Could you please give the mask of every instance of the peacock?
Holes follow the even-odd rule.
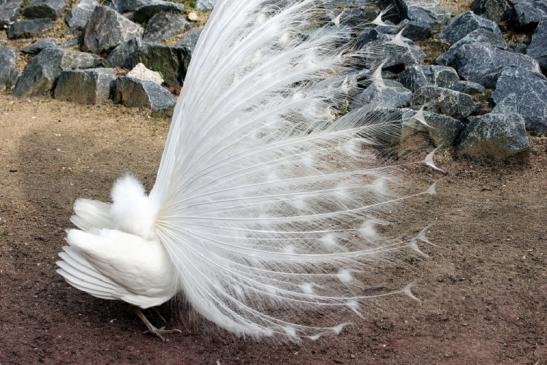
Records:
[[[150,332],[162,338],[173,331],[155,327],[142,311],[176,299],[181,311],[188,306],[205,319],[234,334],[256,338],[270,337],[295,341],[340,333],[350,321],[337,319],[361,314],[367,300],[397,294],[413,297],[410,285],[390,290],[372,290],[359,276],[386,266],[392,254],[408,249],[420,253],[419,242],[429,243],[423,231],[411,240],[391,235],[385,219],[393,207],[412,196],[434,193],[434,186],[423,192],[401,195],[397,165],[383,159],[401,127],[401,121],[384,112],[381,105],[369,104],[353,110],[347,106],[367,83],[382,82],[380,60],[376,71],[356,67],[363,55],[355,46],[355,34],[330,0],[220,0],[214,8],[195,49],[171,123],[155,184],[149,194],[134,175],[123,176],[114,183],[110,203],[78,198],[71,221],[77,228],[67,230],[66,245],[61,251],[57,272],[72,286],[100,299],[124,301],[132,305]],[[415,120],[426,122],[418,111]],[[434,166],[430,155],[424,162]],[[343,316],[329,316],[340,311]]]

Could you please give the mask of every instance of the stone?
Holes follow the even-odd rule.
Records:
[[[485,87],[477,83],[469,81],[463,80],[461,80],[456,83],[453,84],[450,88],[450,89],[471,95],[481,94],[485,91]]]
[[[35,55],[42,51],[43,49],[48,48],[52,48],[59,47],[53,38],[44,38],[36,41],[24,47],[19,50],[23,53],[28,54]]]
[[[446,66],[428,65],[411,65],[404,70],[399,76],[399,80],[404,86],[413,91],[415,91],[424,86],[430,85],[448,88],[460,81],[459,77],[455,69]]]
[[[159,85],[162,85],[164,81],[160,73],[148,69],[141,63],[139,63],[125,76],[145,81],[150,81],[155,83]]]
[[[31,59],[18,79],[13,92],[14,96],[26,96],[47,95],[53,88],[57,77],[65,70],[92,68],[103,66],[105,62],[103,59],[95,55],[67,49],[55,48],[47,48]]]
[[[439,24],[439,20],[435,14],[431,11],[418,6],[410,6],[408,8],[407,15],[408,19],[405,19],[402,24],[405,28],[403,35],[408,38],[414,40],[422,40],[431,37],[433,27]]]
[[[115,79],[114,70],[107,68],[97,68],[95,69],[63,71],[58,78],[54,91],[54,97],[56,99],[74,102],[81,104],[96,104],[104,102],[110,98],[112,89]]]
[[[496,23],[492,21],[477,15],[471,11],[469,11],[451,20],[449,25],[445,28],[441,34],[441,37],[451,45],[463,38],[474,30],[482,28],[501,35],[501,31]]]
[[[23,4],[23,0],[0,0],[0,29],[2,29],[10,24],[15,21],[19,14],[21,8]]]
[[[191,57],[190,53],[185,47],[172,47],[159,44],[149,43],[144,43],[135,53],[132,58],[132,67],[142,62],[148,69],[159,72],[163,77],[167,85],[172,86],[182,85]]]
[[[140,23],[145,23],[155,15],[159,13],[165,12],[182,13],[184,10],[184,5],[166,1],[160,0],[150,0],[145,4],[137,8],[134,12],[133,16],[133,20]]]
[[[463,45],[473,43],[482,43],[489,44],[494,47],[502,49],[507,49],[508,47],[502,35],[498,33],[491,32],[490,30],[480,28],[473,31],[452,45],[446,52],[442,54],[437,58],[436,63],[442,65],[452,65],[458,52]]]
[[[66,0],[31,0],[27,6],[23,10],[23,15],[30,19],[47,18],[52,19],[56,19],[63,11],[66,5]]]
[[[111,51],[107,58],[111,65],[127,69],[130,69],[135,66],[133,61],[137,52],[142,46],[142,42],[138,37],[122,43]]]
[[[424,111],[423,114],[426,125],[414,118],[416,112],[413,113],[411,117],[403,119],[401,134],[401,140],[403,140],[418,133],[429,135],[428,136],[436,147],[442,146],[447,147],[453,146],[465,126],[462,122],[449,116]]]
[[[497,23],[503,22],[509,20],[512,16],[513,9],[512,5],[509,0],[474,0],[471,6],[471,10],[475,13],[483,16]]]
[[[376,41],[380,39],[381,35],[390,35],[394,36],[400,31],[400,27],[398,25],[394,25],[389,22],[385,22],[389,25],[379,25],[364,27],[359,36],[357,42],[357,48],[363,48],[367,44],[371,42]],[[389,41],[389,38],[385,38],[386,41]]]
[[[65,22],[68,26],[71,32],[78,32],[84,30],[95,8],[100,5],[96,0],[80,0],[70,11],[65,18]]]
[[[547,17],[540,21],[534,33],[533,34],[531,42],[527,50],[527,54],[535,59],[539,64],[543,72],[547,75]]]
[[[497,81],[496,88],[492,95],[492,98],[496,104],[494,110],[499,113],[518,113],[523,116],[528,130],[534,134],[543,135],[547,135],[547,79],[539,73],[525,69],[513,67],[508,67],[503,70]]]
[[[513,113],[507,114],[492,113],[469,118],[470,122],[462,134],[461,141],[457,149],[458,154],[465,157],[481,160],[486,159],[500,161],[524,152],[528,150],[530,146],[529,140],[526,133],[524,119],[518,114]]]
[[[471,96],[454,90],[433,86],[424,86],[416,91],[413,95],[411,102],[411,106],[424,106],[425,110],[450,116],[459,119],[465,118],[475,111],[479,105]]]
[[[543,19],[547,18],[547,2],[544,0],[512,0],[515,14],[516,23],[521,27],[528,27],[533,26],[537,24]]]
[[[151,0],[106,0],[103,4],[109,7],[121,14],[128,13],[132,13],[138,8],[149,3]]]
[[[7,31],[7,35],[9,39],[28,38],[36,36],[51,27],[52,23],[51,19],[27,19],[14,22],[8,27]]]
[[[10,88],[14,85],[16,81],[18,76],[18,72],[16,68],[16,59],[17,57],[15,49],[7,47],[0,46],[0,87],[5,88]]]
[[[397,81],[389,80],[385,80],[382,82],[374,82],[353,99],[351,106],[351,108],[354,109],[364,106],[378,105],[384,108],[397,108],[407,106],[411,99],[413,93]]]
[[[162,112],[171,113],[176,103],[176,98],[166,89],[150,81],[145,81],[128,77],[120,77],[116,82],[114,98],[114,102],[122,104],[128,107],[148,108],[155,112]]]
[[[363,53],[362,61],[365,68],[372,69],[384,62],[384,68],[397,67],[419,64],[425,59],[425,53],[409,39],[403,37],[400,39],[401,43],[397,42],[395,36],[380,34],[378,40],[366,44],[362,47]]]
[[[195,24],[186,20],[186,18],[182,15],[169,12],[164,12],[154,15],[147,23],[144,31],[143,40],[146,42],[161,42],[161,41],[182,33],[192,28]]]
[[[212,10],[215,4],[216,4],[216,0],[197,0],[196,3],[196,8],[201,11],[205,11]]]
[[[103,52],[107,52],[120,44],[133,38],[141,38],[143,33],[143,28],[121,15],[111,8],[104,6],[97,6],[93,12],[85,29],[83,37],[83,49],[95,53],[99,54]]]
[[[476,82],[488,88],[494,88],[498,77],[502,70],[508,66],[515,66],[533,71],[540,70],[537,61],[529,56],[498,49],[486,44],[478,43],[473,44],[467,44],[461,47],[456,55],[453,66],[457,69],[460,76],[469,81]]]
[[[196,45],[203,29],[203,27],[199,27],[191,30],[182,36],[180,40],[176,43],[176,47],[185,47],[191,52],[193,52]]]

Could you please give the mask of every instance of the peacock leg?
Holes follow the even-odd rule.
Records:
[[[143,321],[147,328],[148,330],[144,333],[150,333],[155,335],[160,338],[163,342],[166,342],[166,340],[163,336],[163,335],[175,333],[182,333],[182,331],[178,329],[166,330],[165,327],[158,328],[153,325],[146,317],[140,308],[135,308],[135,311],[138,317]]]

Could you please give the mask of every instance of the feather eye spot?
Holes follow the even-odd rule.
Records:
[[[328,249],[332,249],[338,246],[337,241],[337,237],[332,233],[327,233],[327,234],[323,236],[320,240],[321,244],[326,248]]]
[[[296,329],[294,327],[290,326],[286,326],[283,328],[286,335],[293,338],[297,337],[296,333]]]
[[[303,283],[305,284],[301,284],[300,287],[303,293],[308,294],[313,294],[314,290],[313,288],[313,284],[311,283]]]
[[[353,277],[350,270],[346,269],[340,269],[337,275],[340,281],[347,284],[348,283],[350,283],[353,279]]]

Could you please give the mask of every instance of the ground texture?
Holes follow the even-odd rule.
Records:
[[[113,179],[130,170],[151,186],[168,126],[166,121],[113,105],[83,107],[47,99],[18,100],[0,93],[0,364],[137,364],[398,364],[494,365],[503,364],[547,364],[547,200],[547,140],[533,139],[534,147],[527,159],[505,166],[476,165],[463,161],[440,162],[448,174],[439,176],[418,168],[408,179],[417,185],[438,180],[438,196],[430,199],[418,199],[409,204],[406,218],[423,225],[433,222],[428,235],[439,247],[425,247],[432,259],[419,261],[403,270],[390,272],[405,281],[416,280],[416,294],[422,299],[421,303],[393,297],[364,319],[359,319],[339,336],[298,344],[280,344],[235,338],[202,322],[183,329],[183,334],[170,336],[167,344],[143,333],[143,326],[126,304],[95,299],[68,286],[55,272],[56,255],[63,245],[64,228],[69,227],[72,201],[81,196],[107,200]]]

